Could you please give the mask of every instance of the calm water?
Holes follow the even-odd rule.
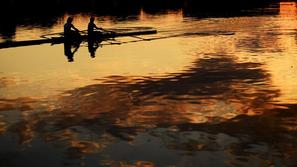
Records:
[[[127,167],[182,166],[297,166],[297,140],[297,13],[296,3],[282,3],[278,13],[273,15],[253,15],[226,17],[206,18],[187,16],[180,10],[151,14],[141,11],[140,15],[133,15],[123,18],[112,16],[102,16],[97,18],[96,23],[104,27],[147,26],[156,27],[160,33],[141,37],[148,39],[162,38],[157,40],[144,41],[131,37],[118,38],[116,42],[122,45],[111,45],[112,41],[105,41],[96,51],[95,57],[90,56],[87,43],[82,43],[75,54],[72,62],[64,55],[64,44],[53,45],[47,44],[0,50],[0,167],[21,166],[120,166]],[[44,34],[60,32],[65,21],[69,14],[57,18],[51,27],[39,26],[18,25],[12,40],[34,39]],[[74,24],[81,29],[86,29],[89,14],[74,14]],[[2,42],[8,38],[2,35]]]

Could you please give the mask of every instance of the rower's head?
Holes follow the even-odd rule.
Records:
[[[93,17],[91,17],[90,20],[90,22],[94,22],[95,18]]]
[[[73,19],[72,17],[68,17],[67,19],[67,23],[72,23]]]

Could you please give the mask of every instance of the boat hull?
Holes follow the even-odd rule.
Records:
[[[2,43],[0,43],[0,49],[6,48],[17,47],[34,45],[38,45],[48,43],[57,44],[66,42],[77,41],[84,41],[88,40],[88,35],[86,34],[82,34],[80,39],[72,39],[66,38],[60,33],[56,33],[55,35],[59,34],[60,36],[55,38],[54,34],[51,34],[43,36],[43,38],[39,39],[20,41],[10,41]],[[128,27],[124,28],[117,28],[104,30],[104,32],[99,35],[96,35],[96,37],[91,39],[100,40],[106,40],[106,39],[119,37],[126,36],[131,36],[142,35],[153,34],[157,33],[157,30],[153,28],[149,27]]]

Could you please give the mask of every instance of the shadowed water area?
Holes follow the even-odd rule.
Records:
[[[86,29],[90,15],[96,16],[96,25],[106,28],[146,26],[154,27],[158,30],[157,34],[134,37],[120,37],[115,40],[102,41],[98,48],[90,48],[90,43],[82,42],[78,48],[69,47],[71,51],[78,50],[71,56],[67,55],[65,44],[50,44],[0,49],[0,167],[26,166],[37,167],[83,166],[142,167],[169,166],[187,167],[208,166],[296,166],[297,144],[297,23],[296,2],[283,2],[278,4],[274,3],[257,9],[246,9],[230,12],[194,12],[192,8],[181,8],[175,5],[168,7],[134,7],[130,12],[114,13],[87,11],[58,11],[52,15],[46,14],[22,16],[17,14],[0,24],[0,42],[16,40],[39,39],[41,35],[61,32],[68,16],[74,16],[74,25],[81,30]]]

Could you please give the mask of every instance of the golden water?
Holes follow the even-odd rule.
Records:
[[[159,32],[155,35],[143,36],[143,38],[166,37],[182,34],[181,36],[148,41],[130,42],[137,39],[130,37],[119,38],[118,41],[127,43],[120,45],[111,45],[104,41],[93,59],[88,51],[87,43],[83,43],[75,54],[73,62],[68,62],[63,45],[43,45],[4,49],[0,49],[0,155],[6,158],[2,163],[8,166],[14,164],[25,163],[29,165],[38,165],[45,161],[49,161],[49,166],[61,166],[65,165],[76,166],[84,165],[89,166],[238,166],[294,166],[297,152],[297,117],[296,113],[297,95],[297,36],[296,3],[287,2],[280,5],[279,15],[264,15],[221,18],[207,18],[185,17],[182,11],[174,11],[152,15],[142,12],[136,19],[116,21],[111,16],[97,17],[97,24],[106,27],[137,26],[155,26]],[[19,26],[14,39],[19,40],[37,38],[41,35],[60,31],[68,13],[51,28]],[[85,14],[76,14],[74,24],[81,29],[85,29],[89,16]],[[234,33],[234,35],[224,35],[224,33]]]

